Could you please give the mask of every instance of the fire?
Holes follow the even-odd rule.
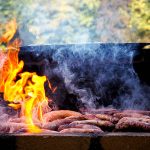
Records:
[[[5,25],[5,32],[0,38],[0,45],[2,42],[6,43],[10,42],[10,41],[13,37],[16,32],[17,28],[17,26],[16,19],[14,19],[12,20]]]
[[[35,120],[42,122],[43,113],[47,110],[51,110],[50,109],[48,105],[48,99],[45,94],[44,84],[47,80],[46,76],[38,76],[34,71],[33,73],[27,72],[23,72],[24,63],[23,60],[19,61],[18,56],[20,44],[20,41],[17,39],[12,42],[10,42],[14,36],[16,32],[17,28],[17,24],[15,20],[11,20],[6,26],[5,33],[1,36],[0,40],[0,44],[3,44],[7,47],[5,48],[8,52],[4,55],[6,55],[6,58],[1,68],[0,69],[0,91],[4,96],[4,100],[7,101],[9,106],[17,110],[20,109],[20,117],[21,117],[25,118],[25,124],[26,122],[28,132],[35,133],[39,133],[43,131],[38,127],[34,121]],[[52,90],[50,82],[48,81],[50,87]],[[0,53],[1,58],[2,57],[2,53]],[[55,91],[57,89],[55,89],[51,91]]]

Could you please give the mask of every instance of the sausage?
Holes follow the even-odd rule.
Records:
[[[56,134],[54,133],[58,134],[59,132],[51,130],[42,129],[42,132],[39,134]]]
[[[111,115],[105,114],[97,114],[95,115],[98,119],[105,120],[109,121],[115,124],[116,123],[119,121],[119,118],[115,117]]]
[[[112,120],[112,116],[105,114],[96,114],[95,116],[99,119],[104,120],[111,121]]]
[[[79,115],[81,116],[71,116],[64,118],[67,119],[80,120],[86,120],[85,116],[83,115]]]
[[[89,120],[98,119],[95,114],[86,114],[84,115],[85,119]]]
[[[80,116],[81,114],[77,112],[68,110],[59,110],[57,111],[52,111],[43,115],[43,118],[44,122],[49,122],[59,119],[61,119],[72,116]]]
[[[136,113],[145,115],[150,116],[150,111],[140,110],[125,110],[122,112],[131,113]]]
[[[100,129],[85,129],[73,128],[70,128],[62,130],[61,129],[60,133],[77,133],[82,134],[80,133],[88,134],[90,133],[99,134],[104,132]]]
[[[86,111],[93,114],[104,114],[113,115],[115,113],[120,112],[116,109],[110,108],[102,108],[98,109],[90,109]]]
[[[71,123],[71,125],[84,124],[88,124],[95,125],[101,127],[110,128],[114,127],[114,124],[109,121],[99,120],[84,120],[82,121],[75,121]]]
[[[139,118],[127,117],[123,117],[123,118],[119,120],[119,121],[116,125],[115,129],[118,130],[123,130],[130,131],[131,128],[131,131],[137,131],[135,130],[140,131],[138,130],[143,131],[150,131],[150,119],[144,118]]]
[[[72,122],[78,120],[74,118],[75,119],[71,119],[67,118],[69,119],[66,118],[65,119],[61,119],[55,120],[51,122],[46,122],[48,123],[43,124],[42,128],[52,130],[57,130],[59,126],[66,124],[70,124]]]
[[[142,114],[137,113],[125,112],[119,112],[121,113],[117,113],[113,115],[115,117],[119,119],[123,118],[124,117],[128,117],[141,118],[141,117],[150,118],[150,117]]]
[[[50,135],[48,134],[59,134],[59,132],[50,130],[42,129],[42,132],[35,135],[41,135],[46,134]],[[19,134],[21,133],[21,135],[31,135],[31,133],[27,133],[27,131],[26,133],[27,129],[24,129],[24,132],[22,129],[23,132],[19,132]],[[18,134],[18,133],[14,133],[17,134]]]
[[[64,129],[70,128],[74,128],[87,129],[98,129],[99,131],[100,128],[94,125],[84,124],[75,124],[77,125],[73,124],[74,125],[68,124],[64,124],[66,125],[61,125],[58,129],[58,131],[60,131]]]
[[[22,123],[11,123],[5,122],[7,123],[1,123],[0,126],[0,132],[3,133],[12,133],[16,132],[16,131],[26,127],[26,124]]]
[[[18,123],[25,122],[25,118],[10,118],[9,121],[11,122]]]

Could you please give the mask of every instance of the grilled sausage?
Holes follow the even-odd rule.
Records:
[[[138,110],[125,110],[122,112],[131,113],[136,113],[145,115],[150,116],[150,111]]]
[[[72,122],[77,120],[77,118],[72,119],[66,118],[65,119],[61,119],[55,120],[51,122],[46,122],[48,123],[43,124],[42,128],[52,130],[57,130],[59,126],[66,124],[68,124],[72,123]]]
[[[82,121],[75,121],[70,124],[72,125],[83,124],[87,124],[94,125],[104,128],[113,128],[114,126],[114,124],[109,121],[99,120],[84,120]]]
[[[140,118],[144,117],[145,118],[150,118],[150,117],[142,114],[137,113],[125,112],[119,112],[121,113],[117,113],[113,115],[115,117],[120,119],[124,117],[129,117]]]
[[[143,131],[150,131],[150,119],[144,118],[139,118],[127,117],[123,117],[123,118],[119,120],[119,121],[116,125],[115,129],[118,130],[124,130],[129,131],[131,128],[131,131],[140,131],[138,130]]]
[[[67,119],[80,120],[86,120],[85,116],[83,115],[79,115],[81,116],[71,116],[64,118]]]
[[[62,125],[58,128],[58,132],[59,131],[69,128],[74,128],[87,129],[98,129],[99,131],[100,128],[94,125],[84,124],[75,124],[77,125],[73,124],[72,125],[70,124],[64,124],[66,125]]]
[[[73,128],[69,128],[67,129],[61,130],[60,133],[76,133],[83,134],[81,133],[88,134],[92,133],[95,134],[99,134],[104,132],[100,129],[85,129]]]
[[[120,112],[118,110],[111,108],[101,108],[99,109],[91,109],[87,110],[88,113],[97,114],[104,114],[113,115],[115,113]]]
[[[5,122],[7,123],[1,123],[0,126],[0,132],[3,133],[12,133],[16,132],[16,131],[26,127],[26,124],[22,123],[11,123]]]
[[[77,112],[68,110],[59,110],[57,111],[52,111],[43,115],[43,118],[44,122],[50,122],[58,119],[62,119],[70,116],[80,116],[81,114]]]

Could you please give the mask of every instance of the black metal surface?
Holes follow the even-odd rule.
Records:
[[[71,94],[69,94],[65,87],[63,79],[59,74],[59,76],[52,71],[57,67],[58,67],[58,63],[53,57],[56,52],[61,51],[63,52],[63,57],[65,57],[67,61],[67,59],[69,54],[72,50],[77,49],[81,51],[84,50],[95,50],[98,56],[100,51],[108,51],[112,49],[119,49],[121,50],[128,49],[130,53],[130,51],[134,52],[133,61],[132,59],[133,66],[139,77],[142,83],[150,85],[150,73],[147,68],[150,68],[150,54],[149,50],[144,50],[144,47],[150,43],[96,43],[92,44],[83,44],[49,45],[43,45],[27,46],[21,47],[21,50],[19,56],[20,59],[24,60],[25,64],[24,70],[31,71],[31,72],[35,71],[40,75],[44,75],[45,70],[49,70],[49,74],[48,77],[51,82],[53,86],[57,86],[58,88],[57,92],[52,98],[60,109],[65,109],[78,110],[78,105],[80,105],[80,109],[82,107],[82,103],[81,103],[75,99],[77,99],[77,95]],[[107,106],[112,104],[114,99],[117,94],[118,89],[120,89],[120,81],[117,81],[119,79],[116,79],[116,84],[112,84],[108,85],[108,89],[114,89],[105,94],[106,96],[103,101],[100,101],[98,105],[102,105]],[[118,68],[123,66],[128,67],[130,63],[131,63],[129,59],[125,59],[121,57],[118,61],[114,62],[110,59],[106,60],[106,62],[101,65],[116,66],[117,69]],[[93,86],[93,81],[91,76],[87,76],[87,77],[79,79],[79,83],[82,89],[82,86],[90,86],[94,93],[94,91],[95,87],[91,87]],[[121,108],[119,102],[116,102],[115,107]],[[88,66],[88,65],[88,61],[86,66],[86,64],[85,63],[85,67]],[[96,67],[96,64],[93,64],[93,67]],[[89,71],[87,67],[87,75]],[[51,96],[51,93],[46,94]],[[78,72],[82,73],[82,70]],[[76,63],[76,61],[73,62]],[[75,69],[78,70],[78,68]],[[127,91],[126,88],[125,91]]]
[[[96,43],[92,44],[79,44],[51,45],[37,45],[25,46],[21,47],[21,52],[20,50],[19,58],[25,62],[25,70],[32,71],[36,71],[39,75],[43,75],[43,71],[45,68],[46,64],[50,65],[50,66],[52,69],[56,67],[57,66],[57,62],[56,61],[52,59],[53,54],[57,52],[59,50],[66,51],[68,54],[70,49],[78,49],[82,51],[82,49],[97,49],[97,51],[103,51],[107,49],[111,49],[117,47],[121,49],[130,49],[130,51],[134,51],[133,64],[135,70],[138,74],[141,80],[142,81],[148,84],[150,84],[150,80],[149,75],[150,77],[150,71],[148,71],[148,69],[150,66],[150,49],[144,49],[144,47],[150,45],[149,43]],[[120,61],[120,64],[127,64],[130,62],[124,61]],[[67,53],[66,55],[66,60],[67,58]]]
[[[1,136],[0,134],[0,148],[6,150],[15,150],[16,148],[16,137],[12,136],[7,136],[3,135]]]
[[[142,82],[147,84],[150,85],[150,70],[149,72],[150,64],[150,47],[148,49],[144,49],[144,47],[140,49],[138,49],[138,51],[134,57],[133,63],[135,71],[139,74],[138,75]],[[150,46],[150,44],[146,44],[148,45]]]
[[[57,53],[57,51],[65,51],[66,59],[67,57],[67,52],[68,54],[70,53],[72,49],[84,50],[88,49],[87,50],[91,49],[96,50],[98,55],[100,54],[97,52],[104,51],[110,49],[116,49],[116,48],[124,50],[125,49],[129,49],[129,51],[134,51],[134,54],[137,60],[136,59],[135,63],[141,61],[143,57],[146,58],[147,61],[150,61],[150,59],[147,59],[150,57],[147,52],[149,51],[144,51],[143,48],[147,45],[149,45],[149,43],[96,43],[94,44],[78,44],[52,45],[37,45],[25,46],[21,47],[20,56],[19,54],[20,59],[24,60],[25,62],[25,64],[36,65],[40,65],[44,64],[44,60],[47,59],[52,63],[52,57],[54,53]],[[130,63],[126,61],[124,62],[120,60],[120,64],[127,63],[127,64]],[[112,61],[110,60],[109,60],[110,62]],[[56,66],[53,64],[52,64],[52,65]]]

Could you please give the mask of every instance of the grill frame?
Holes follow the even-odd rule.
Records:
[[[139,149],[139,150],[144,148],[145,150],[149,148],[150,146],[150,133],[146,133],[140,132],[142,133],[126,132],[117,132],[113,133],[105,133],[97,135],[89,134],[49,134],[21,135],[7,134],[9,135],[0,135],[0,146],[10,150],[44,150],[52,149],[59,150],[66,150],[66,149],[70,150],[74,150],[78,149],[83,150],[97,150],[101,149],[108,150],[114,150],[112,149],[119,150],[123,150],[130,149],[135,150]],[[37,45],[25,46],[21,47],[20,55],[20,59],[26,60],[23,56],[24,56],[24,53],[31,53],[35,51],[39,51],[37,52],[42,53],[46,50],[49,50],[49,55],[50,55],[55,51],[58,49],[71,48],[78,48],[95,47],[99,47],[103,46],[105,47],[109,46],[110,47],[116,45],[125,46],[130,45],[128,46],[138,47],[138,49],[132,49],[136,51],[135,56],[135,61],[133,61],[133,64],[138,65],[136,66],[141,65],[140,67],[142,67],[145,63],[149,63],[150,60],[146,59],[142,59],[144,58],[148,58],[146,54],[147,54],[148,50],[144,51],[142,49],[145,45],[149,45],[149,43],[89,43],[87,44],[69,44],[63,45],[65,44],[59,45]],[[25,64],[30,65],[30,62],[26,61],[25,62]],[[46,57],[43,54],[41,59],[43,59],[42,57]],[[141,76],[144,78],[143,74]]]
[[[42,135],[2,135],[0,137],[0,145],[5,147],[6,149],[13,150],[47,150],[51,149],[60,150],[78,150],[76,149],[85,150],[118,150],[122,149],[123,150],[130,149],[135,150],[139,149],[139,150],[144,148],[146,150],[150,147],[150,133],[134,133],[128,132],[124,133],[118,132],[120,133],[106,133],[98,135],[94,135],[90,134],[86,135],[76,134],[68,134],[60,135],[56,134]]]

